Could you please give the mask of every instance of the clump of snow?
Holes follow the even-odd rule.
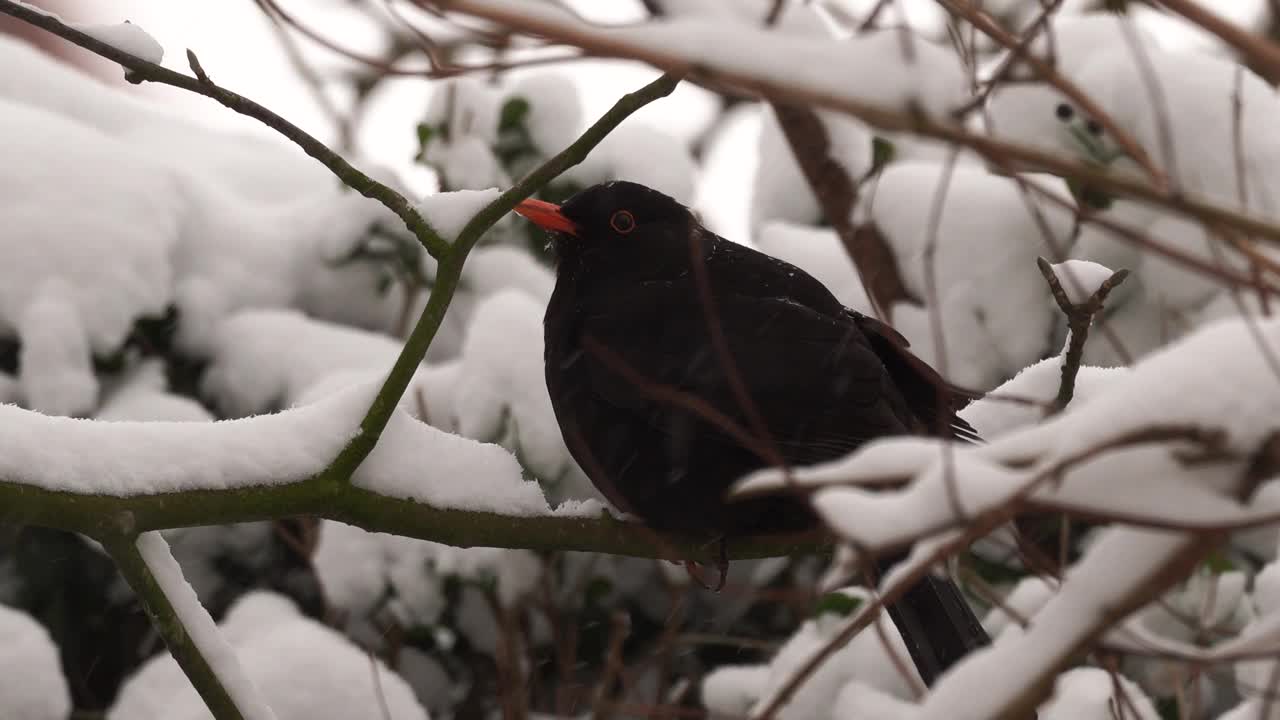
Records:
[[[692,202],[694,193],[694,180],[697,166],[689,150],[667,131],[648,125],[632,123],[624,123],[611,133],[578,165],[566,171],[562,177],[586,187],[611,180],[627,180],[649,186],[662,192],[685,204]]]
[[[508,187],[512,182],[484,139],[477,135],[465,135],[446,142],[432,142],[427,147],[425,155],[426,162],[437,169],[444,183],[451,189],[479,189],[497,186]]]
[[[493,548],[458,548],[427,541],[371,532],[333,521],[325,521],[314,563],[329,603],[351,613],[351,627],[358,633],[374,631],[365,624],[371,619],[371,612],[385,601],[390,612],[406,627],[425,627],[435,625],[449,602],[445,590],[445,579],[453,578],[492,586],[498,601],[505,607],[515,607],[535,589],[543,571],[542,561],[530,551]]]
[[[68,716],[72,708],[70,693],[59,659],[59,650],[43,626],[25,613],[0,604],[0,715],[9,720],[62,720]]]
[[[519,291],[504,290],[484,300],[476,310],[462,351],[461,364],[454,391],[454,410],[458,431],[464,436],[481,439],[499,439],[511,434],[511,445],[531,470],[540,477],[555,478],[564,473],[571,462],[557,424],[544,378],[543,355],[542,304]]]
[[[1002,599],[1000,604],[992,608],[982,620],[982,624],[987,633],[998,642],[1000,637],[1007,628],[1018,627],[1025,621],[1029,621],[1054,593],[1054,588],[1037,576],[1029,576],[1021,579],[1011,591]]]
[[[500,191],[494,186],[487,189],[463,190],[438,193],[423,198],[418,205],[418,210],[435,230],[447,241],[453,242],[465,226],[476,214],[500,195]]]
[[[751,197],[751,222],[753,228],[769,220],[782,220],[808,224],[817,222],[821,217],[820,207],[772,110],[767,108],[761,114],[758,148],[759,158]],[[829,143],[828,153],[856,182],[872,167],[872,134],[865,124],[847,115],[819,111],[818,116],[826,130]]]
[[[879,230],[894,252],[905,287],[918,298],[929,299],[928,254],[933,247],[932,271],[936,282],[936,306],[925,310],[940,313],[949,379],[963,386],[980,389],[992,387],[1043,356],[1056,311],[1051,308],[1047,287],[1036,267],[1036,257],[1050,255],[1053,247],[1066,249],[1073,224],[1071,214],[1060,206],[1022,192],[1014,180],[989,174],[981,167],[962,164],[955,166],[948,182],[944,165],[904,161],[886,167],[873,188],[863,189],[861,214]],[[937,366],[940,351],[933,347],[933,332],[927,314],[916,323],[899,322],[897,314],[893,319],[921,357]],[[943,202],[935,237],[931,230],[935,204]],[[1051,236],[1047,238],[1037,218],[1042,217]]]
[[[512,454],[498,445],[484,444],[443,431],[415,419],[403,410],[398,408],[374,449],[353,475],[352,484],[381,494],[428,503],[435,506],[527,516],[544,515],[549,512],[547,501],[537,483],[523,479],[521,465]]]
[[[191,399],[168,392],[164,368],[160,360],[150,359],[138,364],[112,386],[94,417],[99,420],[110,421],[168,421],[207,422],[215,419],[203,406]]]
[[[208,665],[244,720],[276,720],[276,716],[268,706],[263,696],[241,666],[235,651],[220,634],[212,618],[200,603],[191,585],[186,582],[180,567],[171,554],[167,543],[159,532],[147,532],[137,538],[136,547],[144,563],[172,608],[188,638]]]
[[[507,93],[508,97],[521,97],[529,103],[529,111],[525,118],[525,126],[535,147],[545,156],[549,157],[561,151],[575,140],[583,129],[584,120],[578,91],[574,83],[561,72],[537,72],[523,75],[513,83]]]
[[[843,305],[867,314],[872,313],[870,302],[852,261],[839,238],[832,229],[795,225],[780,221],[772,221],[763,225],[756,239],[757,249],[798,266],[822,282]]]
[[[210,364],[202,380],[202,392],[227,416],[240,417],[266,412],[297,402],[308,388],[334,372],[349,370],[389,369],[401,350],[401,343],[388,336],[315,320],[291,310],[249,310],[234,314],[218,326],[212,345],[214,349]]]
[[[1053,264],[1053,270],[1062,286],[1068,301],[1074,305],[1085,304],[1101,286],[1114,274],[1111,269],[1098,263],[1084,260],[1068,260]]]
[[[1083,667],[1070,670],[1057,677],[1052,698],[1040,707],[1038,714],[1039,720],[1112,720],[1117,717],[1131,718],[1135,720],[1158,720],[1162,717],[1146,694],[1134,683],[1122,675],[1115,675],[1099,668]]]
[[[301,616],[288,600],[272,593],[252,592],[242,597],[223,622],[227,638],[238,654],[246,676],[256,682],[273,716],[279,720],[336,720],[340,718],[379,717],[384,712],[393,720],[427,720],[427,715],[404,680],[380,660],[351,644],[344,636],[317,622]],[[147,662],[125,685],[107,716],[109,720],[201,720],[212,717],[169,655],[165,653]]]
[[[1153,7],[1139,5],[1134,7],[1130,15],[1135,26],[1151,36],[1164,51],[1211,53],[1229,57],[1237,53],[1236,49],[1202,27],[1176,14]],[[1271,5],[1264,0],[1233,0],[1229,2],[1202,3],[1219,18],[1248,32],[1265,34],[1271,15]]]
[[[482,299],[507,288],[519,289],[544,304],[550,297],[555,281],[554,273],[536,260],[526,251],[506,245],[491,245],[477,248],[469,255],[463,271],[461,287],[458,295]]]
[[[854,680],[844,686],[836,698],[831,715],[832,719],[841,718],[857,718],[861,720],[912,720],[917,705],[885,692],[871,685]]]
[[[701,684],[701,700],[713,717],[738,718],[747,716],[760,695],[761,689],[768,681],[770,673],[768,665],[721,665],[706,675]]]
[[[177,185],[163,168],[133,154],[128,147],[78,123],[46,111],[0,100],[0,153],[9,159],[0,170],[0,225],[7,229],[0,241],[5,260],[0,270],[0,335],[21,334],[22,317],[33,303],[45,305],[39,313],[68,331],[43,328],[43,320],[33,317],[26,330],[58,338],[42,338],[70,352],[69,343],[82,343],[90,351],[105,355],[116,351],[140,315],[161,315],[172,294],[171,254],[177,238],[182,202]],[[61,402],[55,411],[82,412],[91,408],[93,391],[80,387],[69,410]],[[71,368],[65,356],[50,372],[65,372]],[[23,373],[40,371],[38,365],[29,365]]]
[[[777,716],[786,720],[797,720],[801,718],[828,717],[843,687],[854,681],[870,686],[890,696],[903,699],[913,697],[913,689],[899,672],[877,632],[869,631],[859,634],[818,667]],[[829,641],[842,624],[843,618],[831,613],[825,613],[812,620],[806,621],[778,651],[765,668],[737,667],[722,675],[710,675],[704,685],[704,700],[713,712],[740,717],[743,704],[753,707],[788,681],[814,651]],[[886,615],[881,620],[893,652],[899,657],[909,657],[900,636]],[[862,588],[850,587],[840,591],[866,603],[870,595]]]
[[[0,77],[0,97],[65,116],[130,144],[132,152],[177,171],[221,182],[243,202],[258,203],[288,200],[333,189],[337,182],[327,170],[284,138],[269,133],[241,133],[213,130],[146,101],[118,86],[109,86],[70,64],[60,61],[12,35],[0,35],[0,65],[9,70]]]
[[[42,284],[17,319],[17,332],[22,341],[19,357],[21,390],[26,403],[32,408],[47,414],[73,416],[87,414],[96,406],[99,387],[93,369],[88,333],[74,303],[72,289],[61,278],[55,277]]]
[[[79,31],[116,49],[157,65],[163,61],[164,49],[155,39],[139,26],[126,20],[122,23],[112,25],[69,23],[71,28]]]
[[[1053,357],[1038,362],[1023,369],[1015,376],[964,408],[959,415],[971,424],[983,438],[991,440],[1011,430],[1034,424],[1044,417],[1044,407],[1056,397],[1061,380],[1061,358]],[[1103,368],[1084,365],[1078,371],[1072,403],[1077,403],[1086,401],[1107,391],[1112,383],[1120,381],[1129,373],[1128,368]],[[1040,405],[1028,403],[1022,400],[1029,400]]]

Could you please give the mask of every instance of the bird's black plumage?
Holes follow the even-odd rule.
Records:
[[[569,449],[596,486],[616,505],[658,530],[734,535],[803,529],[818,523],[805,499],[776,496],[729,503],[724,494],[736,480],[781,458],[790,466],[839,458],[878,436],[937,432],[973,438],[973,429],[955,416],[956,397],[932,368],[911,354],[904,339],[888,326],[843,306],[819,281],[793,265],[726,240],[705,229],[687,208],[665,195],[636,183],[614,182],[587,188],[559,207],[527,204],[523,214],[556,232],[557,280],[545,317],[545,372],[553,407]],[[926,682],[986,637],[954,585],[930,577],[890,609]],[[743,404],[730,364],[750,400]],[[768,432],[760,439],[759,420]]]

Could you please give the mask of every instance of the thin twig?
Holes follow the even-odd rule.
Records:
[[[1063,357],[1059,390],[1046,415],[1053,415],[1064,409],[1073,397],[1076,378],[1082,364],[1084,347],[1094,316],[1101,311],[1106,299],[1114,288],[1120,285],[1129,275],[1128,270],[1122,269],[1115,272],[1102,283],[1084,303],[1076,304],[1071,302],[1051,264],[1041,256],[1037,261],[1037,265],[1059,307],[1067,318],[1069,333],[1068,347]]]

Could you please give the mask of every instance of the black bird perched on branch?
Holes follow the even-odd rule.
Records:
[[[597,488],[617,507],[638,517],[655,530],[721,536],[792,531],[818,527],[819,521],[805,499],[789,495],[728,502],[725,491],[742,476],[760,468],[810,464],[838,458],[881,436],[938,432],[975,439],[972,428],[955,416],[956,398],[939,374],[908,351],[906,341],[889,326],[844,307],[819,281],[793,265],[723,239],[701,226],[690,210],[664,194],[638,184],[618,181],[587,188],[560,206],[526,199],[515,211],[552,233],[558,278],[545,315],[545,374],[553,407],[568,448]],[[888,608],[926,684],[968,652],[990,641],[956,587],[947,580],[928,576]]]

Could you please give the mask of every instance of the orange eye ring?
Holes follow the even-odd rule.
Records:
[[[633,215],[628,210],[620,210],[613,213],[610,219],[610,225],[612,229],[621,234],[628,234],[635,229],[636,223]]]

